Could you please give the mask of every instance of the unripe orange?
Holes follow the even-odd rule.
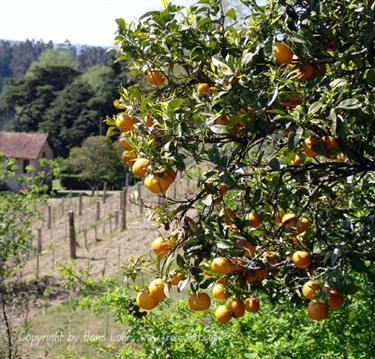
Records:
[[[189,308],[192,310],[196,311],[200,311],[208,309],[210,307],[211,303],[210,297],[205,293],[200,292],[202,293],[192,294],[188,300]]]

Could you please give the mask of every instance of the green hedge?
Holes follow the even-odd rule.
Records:
[[[78,174],[69,174],[65,173],[60,175],[60,180],[61,186],[65,188],[65,189],[72,190],[90,189],[90,187],[88,183],[83,181],[80,179]]]

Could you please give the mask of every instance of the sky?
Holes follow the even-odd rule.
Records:
[[[73,44],[84,44],[100,46],[112,46],[116,30],[115,19],[121,17],[128,21],[136,20],[145,12],[162,8],[162,0],[2,0],[0,15],[0,39],[13,40],[23,40],[30,39],[47,41],[51,40],[55,43],[62,43],[67,39]],[[187,3],[189,0],[174,0],[173,3]]]

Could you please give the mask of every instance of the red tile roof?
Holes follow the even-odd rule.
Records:
[[[14,158],[29,159],[37,159],[40,152],[48,137],[48,134],[44,133],[33,133],[11,132],[0,132],[0,152],[4,153],[8,157]]]

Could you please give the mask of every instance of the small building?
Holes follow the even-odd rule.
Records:
[[[31,166],[35,168],[38,173],[41,169],[40,162],[41,159],[47,159],[52,160],[54,156],[51,148],[48,142],[48,134],[44,133],[33,133],[11,132],[0,132],[0,152],[4,154],[6,157],[14,159],[18,168],[17,174],[23,174],[27,175],[27,166]],[[13,191],[19,191],[23,184],[18,182],[16,177],[6,180],[6,185]],[[45,183],[52,187],[52,174],[51,170],[47,170],[45,176]]]

